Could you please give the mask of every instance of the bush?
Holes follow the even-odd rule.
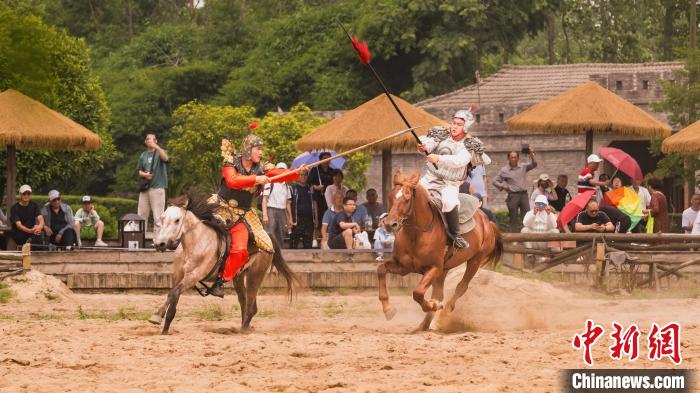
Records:
[[[114,239],[118,238],[118,219],[128,213],[137,213],[138,201],[130,199],[110,197],[93,197],[95,208],[102,221],[105,223],[105,231],[103,237],[106,239]],[[74,215],[81,206],[81,202],[82,196],[72,195],[61,195],[62,202],[67,203],[73,210]],[[33,201],[42,207],[48,202],[47,197],[43,196],[34,196]],[[84,240],[94,240],[94,235],[84,236]]]

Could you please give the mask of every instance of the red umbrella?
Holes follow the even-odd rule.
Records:
[[[635,180],[643,180],[643,175],[641,169],[635,159],[625,152],[619,149],[610,147],[602,147],[597,150],[603,158],[608,161],[612,165]]]
[[[588,202],[595,193],[595,190],[588,190],[580,193],[575,197],[568,203],[566,204],[557,218],[557,223],[559,227],[563,227],[567,225],[573,218],[577,216],[580,211],[583,210]]]

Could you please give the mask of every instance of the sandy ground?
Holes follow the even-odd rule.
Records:
[[[606,328],[606,335],[593,350],[596,368],[674,368],[670,361],[611,361],[607,355],[611,320],[639,324],[645,338],[651,322],[665,323],[673,320],[682,323],[682,368],[698,368],[700,346],[699,299],[608,299],[567,291],[539,281],[520,279],[482,270],[451,317],[443,317],[430,333],[409,334],[423,316],[407,292],[394,291],[392,299],[399,312],[393,321],[385,321],[374,292],[302,292],[290,305],[282,295],[265,294],[259,298],[260,314],[253,320],[254,332],[238,333],[239,314],[233,294],[222,300],[189,295],[182,298],[170,336],[160,336],[160,328],[144,321],[165,296],[141,294],[73,294],[49,277],[7,279],[16,295],[0,307],[0,392],[89,392],[93,391],[148,392],[252,391],[259,392],[414,392],[560,392],[559,369],[582,367],[581,353],[571,348],[571,337],[582,329],[588,316]],[[459,272],[448,277],[448,287],[457,283]],[[642,340],[640,349],[645,355],[646,343]]]

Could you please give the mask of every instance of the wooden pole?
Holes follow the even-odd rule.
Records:
[[[15,204],[17,191],[16,190],[16,150],[15,145],[7,145],[6,152],[7,150],[6,167],[6,186],[7,204],[7,208],[6,212],[9,218],[10,212],[10,208]]]
[[[690,0],[690,40],[690,46],[691,50],[697,49],[696,35],[697,37],[697,20],[696,13],[697,5],[696,0]]]
[[[696,242],[700,241],[700,235],[692,235],[669,233],[644,234],[602,233],[503,233],[503,242],[536,242],[559,241],[591,241],[595,239],[604,239],[607,241],[632,242],[638,243],[643,242],[656,242],[681,241]]]
[[[388,212],[389,206],[389,194],[391,190],[392,186],[392,157],[391,150],[385,148],[382,152],[382,200],[385,208]]]
[[[592,130],[588,130],[586,133],[586,157],[593,153],[593,134]]]

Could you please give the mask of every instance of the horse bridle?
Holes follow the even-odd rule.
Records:
[[[398,227],[396,230],[396,234],[405,227],[414,227],[418,230],[422,232],[428,232],[432,231],[435,219],[435,215],[432,208],[430,208],[431,212],[431,221],[426,228],[422,228],[418,225],[413,223],[406,223],[406,220],[411,216],[412,216],[415,210],[415,205],[416,189],[412,187],[412,194],[410,202],[409,212],[398,220]]]

